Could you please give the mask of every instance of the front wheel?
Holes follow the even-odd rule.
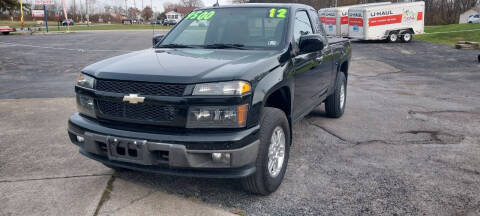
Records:
[[[345,109],[347,92],[347,81],[345,76],[343,72],[339,72],[336,79],[334,92],[329,96],[327,98],[325,102],[325,106],[326,114],[328,117],[337,118],[341,117],[343,114]]]
[[[290,130],[288,121],[284,112],[280,109],[269,107],[265,107],[262,115],[260,133],[260,143],[255,166],[256,166],[256,170],[254,174],[241,180],[242,186],[247,190],[253,193],[267,195],[275,191],[280,185],[283,179],[288,164],[290,144]]]
[[[389,33],[387,40],[389,41],[387,42],[391,42],[393,43],[398,41],[398,33],[396,32],[390,32],[390,35]]]

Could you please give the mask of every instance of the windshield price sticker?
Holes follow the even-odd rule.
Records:
[[[286,16],[288,10],[285,8],[272,8],[268,10],[268,12],[267,16],[270,18],[279,18],[283,19],[287,17]]]
[[[215,11],[211,10],[213,11],[194,11],[188,14],[186,18],[186,19],[193,20],[208,20],[212,18],[215,13]]]

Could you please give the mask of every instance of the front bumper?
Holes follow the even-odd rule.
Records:
[[[111,166],[121,167],[135,170],[175,175],[216,178],[240,178],[248,176],[255,172],[255,162],[260,142],[257,138],[259,126],[235,132],[201,133],[169,134],[147,133],[122,130],[107,127],[91,119],[82,116],[77,113],[69,118],[68,131],[71,142],[80,147],[80,153],[90,158]],[[212,159],[212,153],[230,153],[230,162],[217,162]],[[216,148],[201,148],[210,144]],[[78,141],[77,136],[83,137],[83,141]]]

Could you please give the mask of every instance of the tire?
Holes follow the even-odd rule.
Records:
[[[343,72],[340,71],[337,76],[337,78],[335,82],[335,89],[333,93],[329,96],[327,98],[325,102],[325,106],[326,114],[329,117],[334,118],[338,118],[342,116],[345,110],[347,94],[347,81],[345,76]],[[343,93],[342,91],[342,85],[343,87]],[[343,98],[341,95],[343,94]]]
[[[406,31],[404,32],[403,33],[401,37],[402,41],[402,42],[407,43],[411,42],[413,40],[413,36],[411,32],[410,31]]]
[[[398,41],[398,32],[397,32],[393,31],[395,32],[390,32],[387,38],[387,41],[393,43]]]
[[[11,32],[2,32],[3,35],[7,35]]]
[[[275,191],[280,185],[283,179],[288,164],[290,145],[290,129],[288,121],[284,112],[279,109],[270,107],[265,107],[261,120],[261,126],[259,134],[260,140],[260,144],[255,165],[256,169],[255,173],[245,178],[241,179],[241,183],[245,190],[249,191],[256,194],[267,195]],[[269,152],[275,152],[275,147],[274,140],[279,140],[281,144],[282,136],[280,135],[278,139],[274,139],[273,136],[279,134],[283,132],[284,145],[283,154],[283,161],[281,160],[281,148],[278,148],[277,154],[271,154],[272,158],[269,157]],[[269,169],[269,163],[278,165]],[[275,160],[275,155],[280,156]],[[280,168],[277,167],[281,164]]]

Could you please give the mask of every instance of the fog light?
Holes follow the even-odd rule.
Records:
[[[217,162],[230,163],[230,153],[212,153],[212,160],[215,162]]]
[[[84,143],[84,137],[80,136],[77,136],[77,141],[82,143],[83,141]]]

